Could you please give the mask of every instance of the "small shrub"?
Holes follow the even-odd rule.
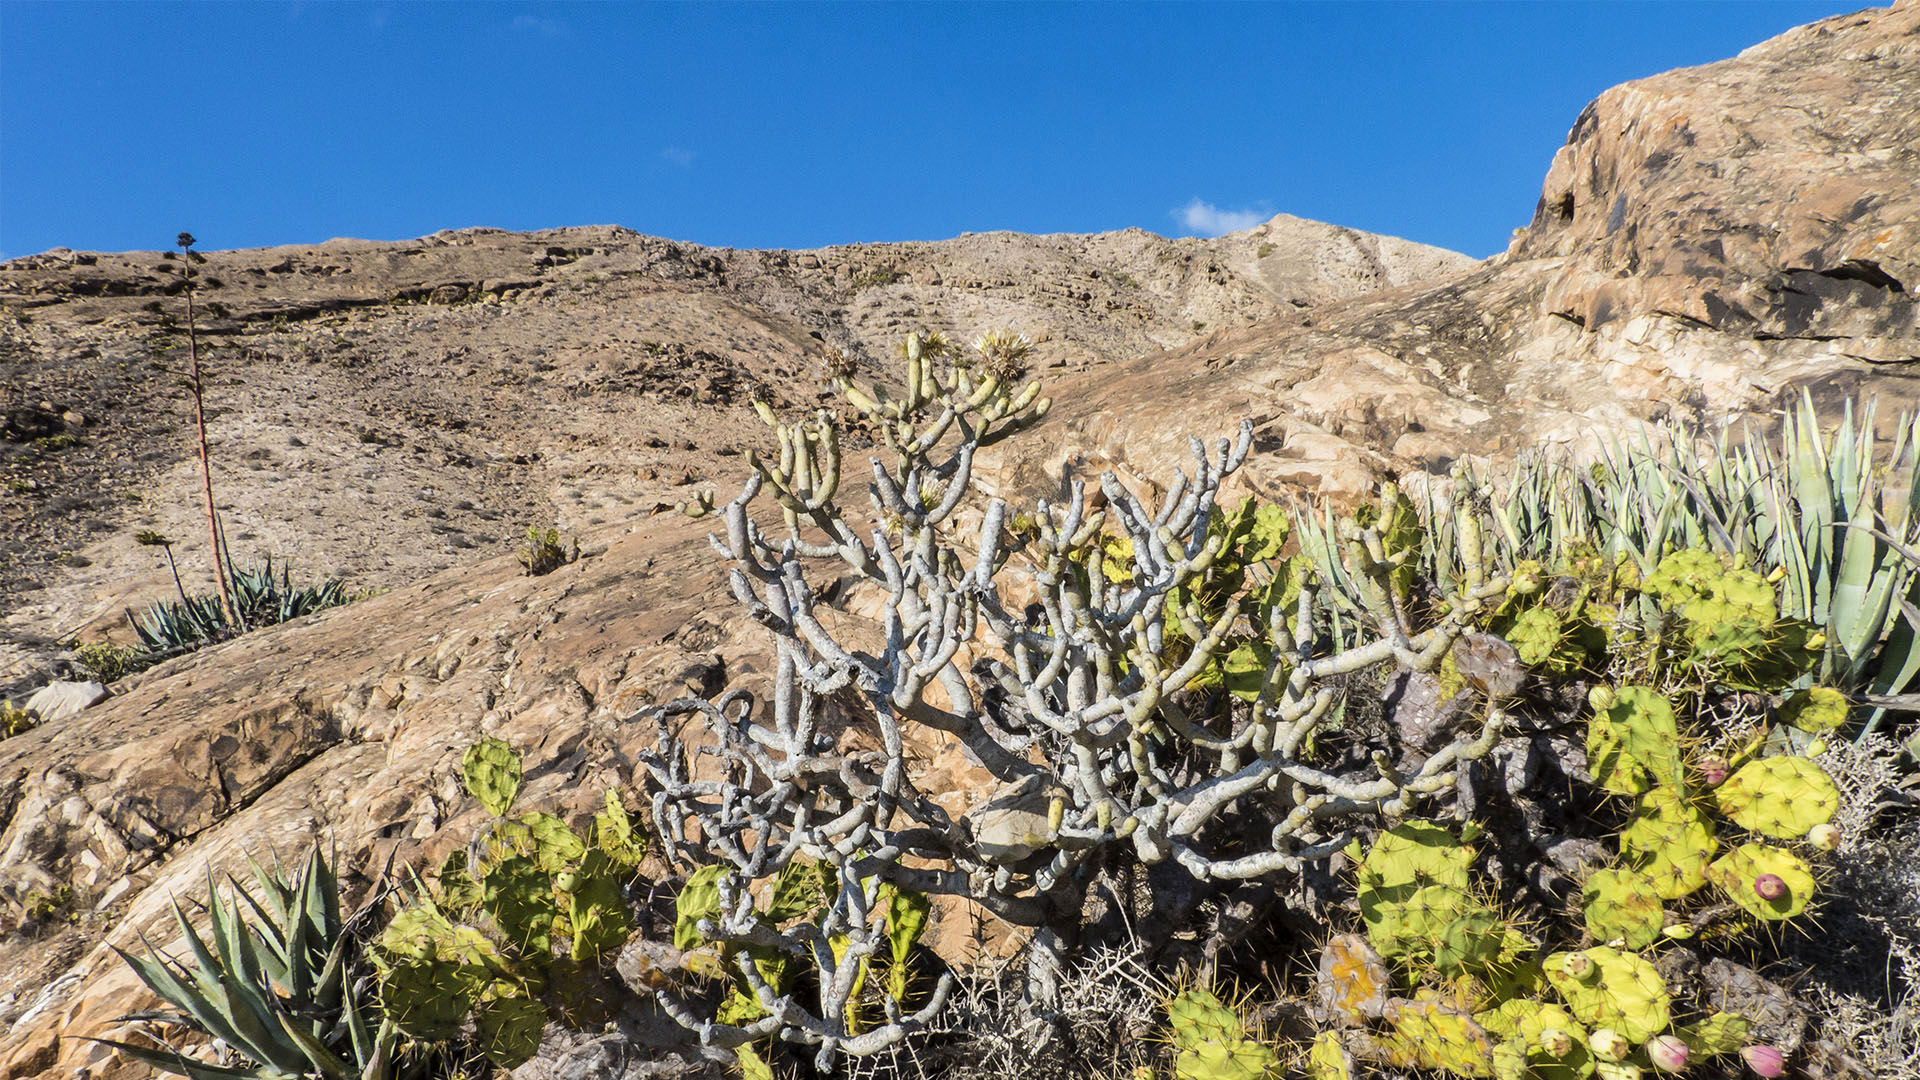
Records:
[[[40,437],[33,440],[32,445],[38,450],[49,453],[56,452],[75,446],[80,442],[75,436],[65,433]]]
[[[578,541],[568,542],[557,528],[530,526],[517,557],[531,576],[541,576],[578,559]]]
[[[5,738],[20,734],[32,728],[36,723],[35,717],[23,709],[8,702],[0,701],[0,738]]]
[[[1256,251],[1257,258],[1264,259],[1272,255],[1276,247],[1271,242],[1263,242],[1258,247]]]
[[[900,282],[907,277],[905,272],[889,263],[866,270],[853,279],[852,288],[857,291],[875,287],[882,287]]]
[[[145,671],[156,662],[156,658],[138,647],[101,640],[79,642],[73,646],[74,657],[102,683],[111,683],[130,675]]]

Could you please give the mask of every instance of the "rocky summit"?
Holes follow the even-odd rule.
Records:
[[[1641,421],[1761,423],[1807,393],[1826,417],[1870,391],[1888,420],[1920,392],[1920,1],[1805,25],[1727,60],[1611,88],[1579,114],[1507,252],[1487,260],[1284,215],[1221,238],[1170,240],[1139,230],[1084,236],[981,233],[944,241],[777,251],[710,249],[603,225],[524,234],[469,228],[398,243],[358,241],[208,254],[192,267],[215,494],[233,551],[372,592],[349,606],[252,633],[114,682],[106,699],[0,741],[0,1077],[131,1077],[147,1071],[89,1036],[119,1037],[153,1000],[115,951],[171,934],[173,902],[258,856],[294,857],[316,841],[336,852],[350,896],[364,896],[385,867],[439,861],[485,817],[459,790],[459,753],[483,734],[507,740],[525,757],[527,799],[562,814],[590,813],[605,789],[633,786],[636,756],[657,734],[625,721],[646,704],[765,683],[772,664],[761,627],[735,604],[707,538],[714,522],[680,512],[731,497],[773,442],[753,403],[783,415],[841,407],[830,373],[894,379],[893,344],[908,331],[1026,333],[1054,408],[1047,418],[980,462],[983,485],[1001,495],[1052,494],[1068,474],[1163,478],[1191,463],[1186,439],[1253,421],[1253,454],[1234,482],[1261,496],[1353,500],[1395,477],[1544,448],[1578,452]],[[67,646],[78,638],[129,641],[125,611],[173,594],[173,575],[209,581],[192,412],[177,379],[188,358],[185,261],[171,253],[52,251],[0,264],[0,688],[10,702],[78,671]],[[962,812],[987,798],[957,747],[928,738],[915,760]],[[577,559],[536,578],[514,556],[528,526],[553,527],[578,541]],[[969,912],[937,909],[930,941],[952,958],[982,945]],[[857,591],[840,614],[853,627],[866,615]],[[168,550],[133,539],[146,529],[179,542]]]

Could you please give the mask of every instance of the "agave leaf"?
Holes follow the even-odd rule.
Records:
[[[281,1029],[301,1050],[315,1069],[328,1080],[358,1080],[358,1070],[351,1068],[336,1055],[314,1034],[301,1026],[301,1021],[283,1014],[280,1018]]]
[[[192,1080],[294,1080],[299,1074],[290,1074],[265,1066],[249,1067],[219,1066],[175,1052],[159,1050],[110,1039],[82,1036],[90,1041],[111,1047],[137,1060],[161,1070],[188,1077]]]
[[[1842,648],[1848,677],[1861,668],[1884,626],[1886,608],[1891,599],[1888,582],[1875,580],[1881,553],[1871,520],[1863,510],[1847,523],[1836,579],[1832,587],[1827,625],[1831,639]]]
[[[126,961],[145,985],[163,1000],[189,1014],[215,1037],[237,1044],[238,1037],[222,1019],[217,1003],[197,987],[186,982],[173,965],[162,959],[149,942],[149,957],[140,957],[115,947],[115,951]]]

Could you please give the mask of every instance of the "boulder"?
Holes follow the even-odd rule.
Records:
[[[36,691],[25,701],[24,709],[38,717],[41,723],[58,721],[81,712],[110,697],[106,687],[98,681],[63,681],[50,683]]]

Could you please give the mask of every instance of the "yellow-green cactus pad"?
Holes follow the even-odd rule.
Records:
[[[1711,593],[1713,585],[1726,574],[1725,565],[1715,553],[1699,548],[1688,548],[1671,552],[1639,585],[1640,589],[1659,598],[1672,607]]]
[[[1399,1000],[1389,1009],[1389,1019],[1394,1028],[1393,1049],[1408,1063],[1419,1067],[1443,1070],[1458,1076],[1491,1077],[1494,1071],[1494,1054],[1496,1042],[1490,1033],[1465,1012],[1436,1002]]]
[[[1678,730],[1670,702],[1656,691],[1645,687],[1624,687],[1591,696],[1596,711],[1589,725],[1587,747],[1591,772],[1603,789],[1617,794],[1637,795],[1656,786],[1683,789],[1683,758]]]
[[[1173,1069],[1178,1080],[1262,1080],[1279,1074],[1280,1063],[1276,1051],[1264,1045],[1244,1038],[1230,1042],[1205,1043],[1177,1052]]]
[[[1593,1059],[1586,1045],[1586,1031],[1572,1015],[1559,1005],[1530,999],[1518,998],[1505,1001],[1496,1009],[1477,1014],[1475,1019],[1497,1037],[1523,1050],[1529,1072],[1537,1080],[1583,1080],[1593,1073]]]
[[[1717,888],[1750,914],[1765,920],[1784,920],[1801,914],[1814,894],[1815,881],[1807,864],[1790,852],[1764,845],[1749,843],[1727,854],[1712,865],[1709,876]]]
[[[1380,899],[1380,893],[1361,895],[1361,910],[1371,943],[1385,957],[1399,959],[1430,954],[1445,927],[1479,905],[1464,889],[1448,885],[1429,885],[1414,892],[1404,902],[1388,902]]]
[[[522,778],[522,767],[519,757],[505,741],[488,737],[469,747],[462,757],[462,778],[469,793],[475,796],[491,814],[497,817],[505,814],[516,797]]]
[[[1484,969],[1498,961],[1505,945],[1505,923],[1498,913],[1486,907],[1472,907],[1443,926],[1431,942],[1433,960],[1436,968],[1444,975],[1458,975]]]
[[[1328,1031],[1317,1034],[1307,1054],[1307,1068],[1312,1080],[1354,1080],[1354,1059],[1341,1040],[1337,1032]]]
[[[1817,733],[1837,729],[1847,721],[1850,703],[1844,693],[1829,687],[1814,687],[1801,690],[1788,697],[1781,707],[1779,715],[1783,722],[1802,731]]]
[[[1572,954],[1556,954],[1545,964],[1548,980],[1574,1015],[1589,1029],[1605,1027],[1615,1029],[1637,1044],[1668,1028],[1670,1020],[1670,996],[1663,980],[1651,963],[1637,955],[1601,945],[1583,951],[1592,966],[1583,978],[1570,973],[1562,960]]]
[[[1799,839],[1814,826],[1828,822],[1838,807],[1838,793],[1832,781],[1816,763],[1801,757],[1779,756],[1753,760],[1740,769],[1713,793],[1722,813],[1746,830],[1779,839]]]
[[[541,1002],[530,995],[526,988],[514,980],[498,980],[483,996],[474,1013],[476,1044],[487,1059],[503,1069],[513,1069],[529,1060],[539,1048],[547,1019],[547,1012]]]
[[[1559,646],[1563,630],[1560,616],[1550,608],[1536,607],[1520,613],[1504,636],[1517,650],[1521,662],[1528,667],[1539,667],[1548,663]]]
[[[1583,888],[1584,916],[1589,933],[1598,941],[1610,943],[1619,942],[1631,950],[1643,949],[1657,941],[1667,920],[1654,881],[1646,875],[1634,870],[1602,869],[1590,875]]]
[[[1175,995],[1168,1003],[1168,1022],[1177,1048],[1188,1049],[1204,1044],[1244,1039],[1246,1033],[1239,1015],[1210,991],[1196,987],[1191,987]]]
[[[1469,882],[1469,870],[1475,854],[1451,832],[1440,826],[1424,822],[1408,822],[1388,830],[1378,838],[1367,853],[1358,873],[1358,886],[1363,891],[1405,890],[1403,894],[1388,899],[1403,899],[1417,889],[1430,885],[1445,885],[1464,890]]]
[[[1664,900],[1679,899],[1696,891],[1707,883],[1707,870],[1718,848],[1712,824],[1684,795],[1673,789],[1659,788],[1640,796],[1634,816],[1620,832],[1621,853],[1651,881],[1655,895]]]
[[[1720,1012],[1696,1022],[1678,1027],[1675,1032],[1688,1047],[1690,1054],[1702,1057],[1718,1056],[1736,1052],[1748,1043],[1750,1025],[1746,1018],[1733,1013]]]

